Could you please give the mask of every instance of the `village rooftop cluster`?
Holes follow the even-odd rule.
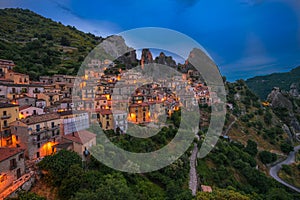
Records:
[[[99,124],[104,131],[113,130],[117,134],[126,134],[129,123],[140,125],[152,124],[154,126],[164,126],[164,121],[160,118],[169,117],[183,106],[188,106],[182,97],[188,92],[194,93],[194,104],[212,104],[212,100],[208,87],[200,81],[198,72],[190,70],[180,76],[175,76],[169,81],[159,79],[154,83],[141,73],[119,69],[119,73],[110,74],[99,71],[99,67],[109,68],[115,66],[111,60],[91,60],[81,77],[66,75],[40,76],[39,81],[31,81],[28,75],[14,72],[15,65],[13,61],[0,59],[0,195],[0,199],[11,194],[17,189],[16,185],[20,180],[24,181],[35,174],[33,165],[44,157],[53,154],[61,149],[65,149],[77,152],[84,161],[89,153],[88,149],[96,144],[96,135],[88,130],[93,123]],[[121,98],[129,94],[129,100]],[[145,63],[141,63],[143,68]]]

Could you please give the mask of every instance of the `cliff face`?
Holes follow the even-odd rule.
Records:
[[[298,85],[295,83],[294,83],[290,86],[290,90],[289,93],[294,97],[299,97],[299,92]]]
[[[148,49],[144,49],[142,50],[141,61],[140,61],[142,68],[143,68],[145,64],[153,63],[153,57],[151,51]]]
[[[162,65],[166,65],[174,68],[177,66],[175,60],[173,60],[172,56],[166,56],[162,51],[159,56],[155,58],[155,62]]]
[[[292,83],[291,87],[291,91],[289,92],[283,91],[281,90],[277,87],[273,88],[272,92],[268,95],[267,100],[267,101],[271,103],[271,106],[274,111],[281,120],[288,125],[294,134],[300,132],[300,124],[298,120],[300,115],[300,108],[296,99],[298,98],[298,91],[296,87]]]
[[[268,95],[267,100],[269,102],[270,102],[273,108],[285,108],[290,111],[292,111],[292,103],[282,92],[278,87],[274,87],[271,93]]]
[[[138,61],[136,53],[136,50],[133,50],[119,57],[117,60],[118,61],[126,66],[127,69],[129,69],[138,64],[139,61]]]

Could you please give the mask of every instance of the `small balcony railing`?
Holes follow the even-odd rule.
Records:
[[[41,129],[36,129],[32,131],[32,135],[37,135],[45,132],[48,130],[45,128],[39,128]]]
[[[11,127],[7,124],[5,124],[1,127],[4,129],[7,129]]]
[[[15,163],[14,165],[10,165],[10,170],[13,170],[17,168],[17,165]]]
[[[11,118],[11,115],[9,114],[5,114],[7,115],[4,115],[0,118],[3,119],[7,119]]]
[[[47,130],[52,131],[53,130],[57,130],[59,128],[58,124],[57,126],[49,127],[47,127]]]

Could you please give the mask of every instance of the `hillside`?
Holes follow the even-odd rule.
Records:
[[[29,10],[17,9],[0,9],[0,54],[2,59],[9,59],[14,60],[17,65],[16,70],[19,72],[25,72],[30,75],[30,78],[37,79],[39,75],[49,75],[57,73],[64,74],[72,74],[77,73],[77,70],[84,58],[102,39],[101,37],[97,37],[90,33],[86,34],[78,30],[74,27],[69,26],[65,26],[58,22],[55,22],[50,19],[45,18]]]
[[[286,90],[288,91],[292,83],[299,83],[300,81],[300,66],[294,69],[293,68],[290,72],[280,73],[274,73],[269,75],[261,76],[254,77],[247,80],[246,79],[246,83],[250,89],[254,92],[262,99],[266,99],[268,94],[270,93],[273,87],[278,87],[281,89]]]

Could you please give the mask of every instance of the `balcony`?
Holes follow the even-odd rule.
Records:
[[[11,127],[7,124],[4,124],[2,127],[2,129],[9,129]]]
[[[42,137],[41,139],[37,140],[37,138],[33,138],[33,141],[32,139],[33,143],[34,144],[41,143],[49,141],[49,140],[51,137],[47,135],[47,136]]]
[[[10,165],[10,170],[13,170],[17,168],[17,165],[15,163],[14,165]]]
[[[32,135],[37,135],[45,132],[48,130],[45,128],[39,128],[41,129],[37,129],[32,131]]]
[[[56,130],[60,128],[59,125],[58,126],[48,127],[47,126],[47,130],[51,131]]]
[[[4,115],[0,118],[3,119],[7,119],[11,118],[11,115],[9,114],[5,114],[7,115]]]

